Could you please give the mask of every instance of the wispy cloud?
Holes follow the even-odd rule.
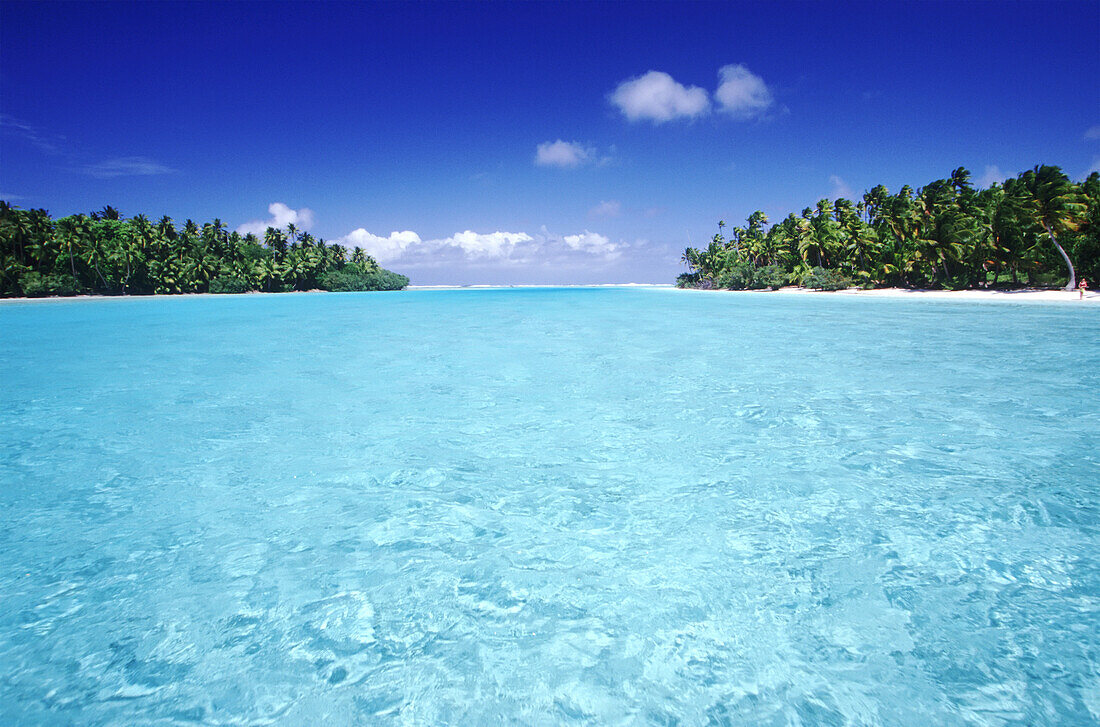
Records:
[[[1095,140],[1100,139],[1100,125],[1095,125],[1086,130],[1084,137],[1087,140]]]
[[[597,205],[590,209],[588,213],[590,217],[600,218],[617,217],[621,214],[621,203],[616,200],[609,200],[607,201],[602,201]]]
[[[0,114],[0,128],[6,133],[25,140],[43,152],[52,155],[62,154],[62,145],[65,138],[46,132],[38,127],[15,118],[6,114]]]
[[[313,211],[308,208],[303,208],[296,210],[281,202],[276,202],[269,205],[268,211],[272,217],[267,220],[254,220],[240,225],[236,231],[242,235],[251,233],[260,236],[264,234],[268,227],[284,228],[289,224],[293,224],[301,231],[307,231],[312,227],[314,220]]]
[[[26,197],[21,195],[11,194],[0,192],[0,200],[7,201],[12,201],[26,199]]]
[[[744,65],[725,65],[719,71],[720,82],[714,96],[722,111],[738,119],[750,119],[760,116],[773,105],[773,95],[761,77],[754,74]]]
[[[645,74],[622,82],[607,97],[630,121],[649,120],[658,124],[681,118],[693,118],[706,114],[711,107],[707,90],[694,86],[686,86],[678,82],[665,72],[651,70]]]
[[[578,142],[569,142],[559,139],[552,142],[548,141],[538,145],[536,150],[535,163],[541,166],[551,166],[563,168],[574,168],[590,161],[595,158],[596,153],[595,149],[585,146]]]
[[[93,164],[78,167],[77,171],[95,178],[106,179],[128,176],[147,176],[173,173],[175,170],[147,157],[136,156],[120,157]]]
[[[128,176],[147,176],[173,173],[177,171],[147,156],[120,156],[97,162],[87,162],[93,156],[73,149],[64,136],[53,134],[39,127],[6,114],[0,114],[0,131],[24,140],[45,154],[61,158],[65,171],[89,176],[99,179],[109,179]]]
[[[993,185],[994,183],[999,184],[1003,183],[1008,177],[997,165],[986,165],[982,174],[977,181],[977,186],[984,189]]]
[[[832,186],[832,192],[831,196],[835,198],[841,198],[852,199],[854,193],[850,186],[839,176],[834,174],[829,177],[829,182]]]

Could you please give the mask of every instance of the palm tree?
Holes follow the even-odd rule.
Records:
[[[175,227],[174,221],[168,215],[163,215],[157,224],[157,232],[163,237],[168,240],[173,240],[177,237],[178,233]]]
[[[1065,262],[1068,270],[1068,280],[1065,290],[1073,290],[1076,286],[1075,270],[1071,260],[1056,238],[1055,232],[1073,231],[1077,229],[1087,207],[1080,202],[1075,186],[1057,166],[1041,165],[1021,175],[1021,180],[1028,195],[1027,203],[1034,221],[1043,227]]]
[[[833,216],[833,205],[828,199],[822,199],[817,202],[816,213],[809,217],[810,234],[809,239],[800,239],[800,252],[804,260],[808,261],[810,253],[814,253],[819,267],[826,267],[832,254],[841,247],[840,229]],[[808,209],[804,210],[803,215],[805,220]]]
[[[951,184],[959,195],[965,195],[972,191],[971,178],[971,172],[964,167],[958,167],[952,173],[950,179]]]
[[[276,228],[268,227],[265,233],[265,245],[271,249],[273,257],[278,261],[282,259],[285,255],[287,250],[287,239],[285,234],[280,229]]]

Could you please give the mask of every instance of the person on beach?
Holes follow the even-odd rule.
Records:
[[[1081,278],[1078,285],[1079,295],[1079,299],[1083,299],[1084,293],[1088,288],[1088,282],[1085,278]]]

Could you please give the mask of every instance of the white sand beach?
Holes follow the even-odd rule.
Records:
[[[805,295],[875,297],[923,299],[939,299],[957,301],[992,301],[1029,302],[1058,302],[1092,304],[1100,303],[1100,292],[1086,292],[1082,300],[1077,290],[1071,291],[1042,289],[994,290],[929,290],[894,288],[872,289],[853,288],[837,291],[822,291],[796,287],[786,287],[773,292],[782,294]]]
[[[906,298],[918,300],[985,301],[1048,303],[1100,304],[1100,291],[1088,291],[1082,300],[1077,291],[1041,289],[995,290],[932,290],[896,288],[866,289],[853,288],[837,291],[826,291],[790,286],[773,291],[765,290],[748,290],[742,291],[683,289],[667,284],[617,283],[611,284],[562,285],[409,285],[407,290],[416,291],[563,288],[647,288],[698,293],[769,295],[848,296],[871,298]],[[86,300],[131,300],[157,298],[229,298],[235,295],[203,293],[163,294],[144,296],[81,295],[60,297],[56,296],[32,298],[1,298],[0,303],[56,302]],[[254,291],[236,295],[274,296],[331,294],[327,291],[313,290],[275,293]]]

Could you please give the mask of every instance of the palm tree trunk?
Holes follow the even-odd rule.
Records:
[[[1076,287],[1075,272],[1074,268],[1070,259],[1055,237],[1050,226],[1044,221],[1043,226],[1047,232],[1051,240],[1064,260],[1068,268],[1069,274],[1069,280],[1064,290],[1071,291]]]
[[[106,281],[103,277],[99,269],[98,262],[98,257],[94,261],[94,265],[96,272],[97,276],[103,285],[104,291],[109,289]]]

